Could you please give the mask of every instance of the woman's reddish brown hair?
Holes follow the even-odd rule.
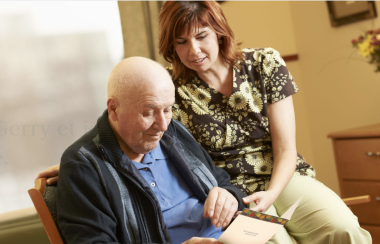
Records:
[[[243,55],[239,47],[240,43],[236,42],[234,35],[218,3],[214,1],[166,1],[163,6],[159,16],[159,49],[160,53],[165,59],[167,61],[171,63],[173,67],[173,71],[172,75],[174,80],[180,76],[185,81],[195,75],[194,71],[183,65],[175,51],[174,45],[176,37],[180,36],[186,31],[188,35],[193,28],[208,27],[217,33],[217,35],[221,36],[222,44],[220,44],[220,53],[226,62],[233,64],[238,61],[243,59]]]

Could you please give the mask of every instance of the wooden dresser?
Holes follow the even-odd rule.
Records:
[[[369,231],[372,236],[374,244],[380,244],[380,124],[376,125],[343,131],[328,134],[328,137],[332,138],[336,164],[341,193],[342,198],[352,197],[364,195],[371,195],[371,202],[352,206],[351,208],[355,215],[358,217],[361,227]]]

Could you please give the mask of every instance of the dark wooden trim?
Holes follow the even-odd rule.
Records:
[[[328,8],[331,25],[334,27],[336,27],[354,22],[374,18],[378,17],[377,16],[376,6],[374,1],[361,1],[363,2],[367,2],[368,4],[368,9],[363,12],[360,12],[354,13],[348,16],[339,18],[336,17],[335,11],[338,6],[332,1],[326,1]],[[354,1],[352,1],[353,3],[354,5]]]
[[[298,60],[298,54],[296,54],[292,55],[282,56],[282,58],[283,58],[285,62],[294,61]]]

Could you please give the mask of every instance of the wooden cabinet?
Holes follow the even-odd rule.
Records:
[[[355,215],[358,217],[361,227],[369,231],[372,236],[374,244],[380,244],[380,124],[371,126],[332,133],[327,136],[332,138],[340,188],[342,198],[354,197],[364,195],[371,195],[371,202],[352,206],[351,208]]]

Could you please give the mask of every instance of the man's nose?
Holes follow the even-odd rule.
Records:
[[[158,131],[163,131],[163,132],[167,130],[168,122],[168,120],[164,112],[160,112],[162,113],[156,114],[155,121],[155,129],[160,130]]]

